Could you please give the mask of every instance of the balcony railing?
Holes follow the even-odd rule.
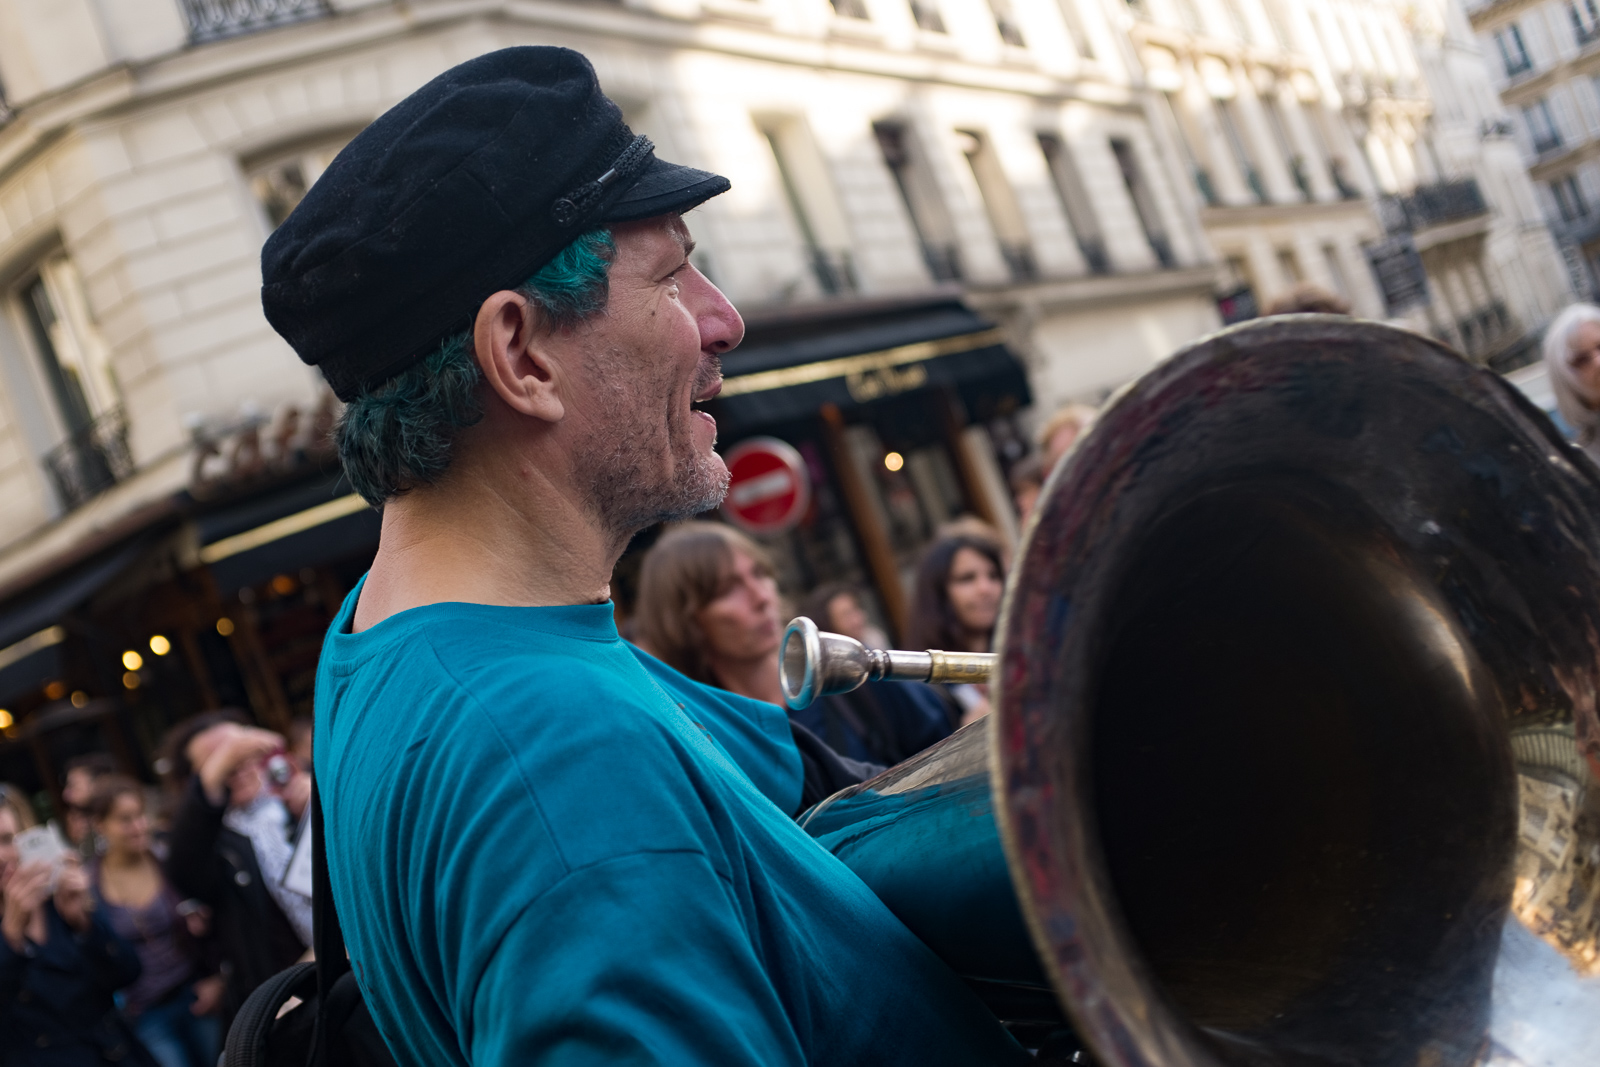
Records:
[[[134,466],[127,442],[127,423],[121,408],[100,417],[46,454],[44,460],[64,507],[70,511],[100,492],[132,475]]]
[[[1535,135],[1532,140],[1532,144],[1535,154],[1542,155],[1554,151],[1562,147],[1563,143],[1561,136],[1554,131],[1548,133]]]
[[[327,0],[179,0],[190,29],[190,40],[195,43],[217,40],[273,27],[325,16],[330,12]]]
[[[1388,196],[1379,199],[1376,204],[1380,218],[1388,233],[1415,232],[1446,223],[1485,214],[1488,209],[1478,185],[1473,178],[1418,187],[1410,196]]]
[[[1525,55],[1506,57],[1504,67],[1506,78],[1512,79],[1533,69],[1532,61]]]

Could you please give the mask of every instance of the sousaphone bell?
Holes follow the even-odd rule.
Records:
[[[1511,386],[1425,337],[1378,324],[1328,316],[1285,316],[1234,327],[1190,345],[1123,391],[1048,481],[1008,582],[990,685],[994,714],[875,779],[829,798],[802,816],[805,827],[853,869],[1019,1033],[1040,1040],[1067,1022],[1102,1067],[1589,1067],[1600,1057],[1600,473]],[[791,705],[874,678],[978,681],[987,665],[970,657],[866,649],[796,619],[780,653]]]

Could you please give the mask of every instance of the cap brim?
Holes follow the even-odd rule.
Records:
[[[685,212],[711,198],[728,190],[732,183],[725,177],[685,166],[669,163],[652,156],[641,175],[622,196],[601,213],[599,221],[613,222],[636,221],[674,212]]]

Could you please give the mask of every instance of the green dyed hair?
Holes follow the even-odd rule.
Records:
[[[419,485],[432,484],[448,470],[453,444],[460,432],[483,418],[482,373],[475,356],[472,327],[449,337],[419,363],[356,398],[345,409],[335,433],[343,469],[356,491],[374,507]],[[616,250],[610,231],[601,228],[579,236],[516,291],[538,308],[550,330],[568,329],[605,308],[608,295],[608,271]]]

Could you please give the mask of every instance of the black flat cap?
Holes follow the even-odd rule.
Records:
[[[604,223],[637,220],[690,208],[730,188],[727,178],[658,160],[648,139],[630,132],[617,106],[602,94],[593,68],[583,54],[556,47],[516,47],[490,53],[450,69],[380,116],[345,147],[262,249],[263,305],[268,320],[305,362],[318,367],[339,397],[347,401],[416,363],[445,337],[470,326],[481,302],[494,292],[521,285],[579,235]]]

